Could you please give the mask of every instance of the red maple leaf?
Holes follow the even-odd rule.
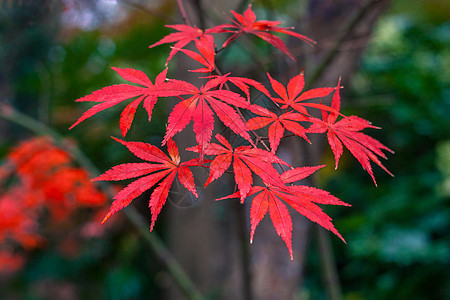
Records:
[[[200,37],[204,37],[213,43],[213,37],[208,33],[213,33],[217,30],[208,30],[204,31],[200,29],[195,26],[193,27],[188,25],[179,24],[175,25],[165,25],[165,26],[173,29],[178,30],[178,32],[172,33],[164,37],[159,41],[149,46],[149,49],[159,45],[167,43],[175,43],[172,49],[166,62],[166,66],[172,58],[179,50],[183,48],[192,41],[199,39]]]
[[[287,86],[287,89],[279,82],[271,77],[269,73],[266,73],[271,83],[272,88],[279,97],[270,97],[274,102],[282,104],[281,108],[286,109],[290,107],[305,115],[310,116],[305,107],[312,107],[320,109],[330,111],[334,111],[328,107],[322,104],[312,103],[306,103],[302,101],[309,100],[315,98],[320,98],[328,96],[335,88],[318,88],[309,90],[302,93],[305,84],[303,72],[291,78]]]
[[[252,171],[264,181],[274,186],[284,187],[284,185],[279,174],[271,164],[274,163],[289,165],[271,153],[267,151],[249,146],[241,146],[233,149],[229,142],[221,135],[217,133],[216,138],[220,144],[212,143],[208,144],[204,152],[207,155],[212,155],[217,156],[211,161],[210,168],[210,173],[205,185],[205,187],[215,180],[222,176],[227,170],[233,161],[233,169],[235,180],[239,190],[241,201],[243,201],[250,190],[253,183],[252,175]],[[195,152],[199,152],[199,146],[187,149]]]
[[[248,101],[250,101],[250,98],[249,87],[252,86],[261,92],[269,97],[270,97],[270,94],[266,88],[259,82],[253,79],[242,77],[237,77],[229,76],[230,72],[229,74],[222,75],[225,76],[227,81],[226,82],[230,82],[240,89],[241,91],[245,93],[246,96]],[[211,76],[211,78],[214,78],[218,76],[216,76]],[[220,86],[222,87],[222,86],[225,82]]]
[[[210,80],[203,86],[199,88],[187,82],[179,80],[171,80],[164,85],[160,90],[156,91],[159,96],[176,96],[189,95],[189,98],[184,99],[175,106],[169,116],[167,128],[163,144],[177,133],[181,131],[193,120],[193,129],[196,135],[196,140],[200,148],[200,159],[203,160],[203,150],[209,142],[211,138],[214,125],[214,118],[213,111],[223,123],[237,134],[244,138],[252,144],[254,144],[241,117],[232,106],[242,108],[246,108],[251,104],[238,94],[228,90],[217,88],[226,80],[226,76],[220,76]]]
[[[150,144],[141,142],[128,142],[117,139],[114,139],[124,145],[136,156],[152,163],[128,163],[115,166],[98,177],[92,180],[97,181],[103,181],[122,180],[136,177],[143,176],[128,185],[123,189],[114,197],[114,201],[108,213],[102,222],[103,223],[116,212],[129,205],[131,201],[147,190],[152,188],[159,182],[159,184],[152,193],[149,204],[152,216],[150,230],[152,230],[158,215],[166,201],[171,186],[177,175],[181,184],[198,198],[195,187],[193,175],[188,167],[195,166],[199,166],[198,159],[193,159],[186,162],[180,162],[180,156],[175,143],[171,138],[167,142],[169,157],[158,148]]]
[[[306,121],[310,119],[301,114],[292,112],[287,112],[279,116],[265,108],[259,106],[253,105],[250,110],[255,113],[261,116],[255,117],[247,121],[246,125],[249,130],[254,130],[262,128],[270,125],[268,132],[268,135],[272,153],[275,153],[284,134],[285,129],[289,130],[296,135],[305,138],[309,143],[309,140],[305,134],[306,130],[303,126],[297,122]]]
[[[389,174],[393,176],[381,163],[377,156],[387,159],[382,150],[385,150],[394,153],[393,151],[375,139],[367,135],[359,132],[366,128],[372,128],[381,129],[378,127],[374,126],[367,120],[354,116],[346,116],[337,122],[338,113],[340,109],[340,81],[333,96],[331,108],[335,111],[328,113],[322,110],[322,120],[316,118],[312,118],[313,123],[307,131],[313,133],[322,133],[327,132],[328,142],[335,157],[335,167],[337,170],[339,159],[343,152],[343,144],[361,164],[363,168],[369,173],[376,185],[375,179],[370,162],[373,161]]]
[[[199,52],[200,53],[186,49],[178,49],[193,59],[197,61],[206,67],[194,70],[190,70],[191,72],[210,73],[215,69],[215,61],[214,63],[215,53],[214,44],[212,40],[207,38],[201,35],[200,38],[195,40],[195,45]]]
[[[226,40],[222,47],[225,48],[230,43],[245,33],[254,34],[282,51],[294,60],[293,56],[289,52],[286,45],[281,39],[270,32],[278,32],[293,36],[308,43],[314,44],[316,42],[306,36],[290,31],[294,28],[279,27],[278,25],[282,23],[281,21],[276,21],[260,20],[256,21],[256,17],[250,5],[243,15],[230,10],[237,21],[231,20],[234,24],[226,24],[220,25],[220,32],[230,32],[234,34]],[[224,29],[226,28],[232,28],[230,29]]]
[[[137,108],[141,102],[148,113],[149,121],[151,120],[152,111],[154,106],[157,101],[157,96],[151,93],[152,89],[154,86],[150,79],[141,71],[130,68],[124,68],[124,69],[112,67],[122,78],[128,81],[142,85],[144,87],[125,84],[114,85],[105,87],[90,94],[84,97],[77,99],[76,102],[101,102],[92,107],[83,114],[69,129],[71,129],[83,121],[91,117],[99,112],[131,98],[139,97],[125,107],[121,114],[120,123],[119,121],[122,136],[125,136],[131,125]],[[167,68],[156,77],[155,86],[162,84],[166,80]]]
[[[266,186],[252,186],[247,195],[248,196],[255,195],[252,200],[250,215],[251,230],[250,237],[251,244],[257,226],[268,212],[277,233],[283,240],[286,244],[292,260],[293,259],[292,244],[292,229],[293,227],[291,217],[285,203],[289,204],[295,210],[309,219],[335,234],[345,242],[332,223],[332,219],[326,214],[314,203],[350,206],[327,192],[319,189],[306,186],[286,186],[282,188],[268,184],[265,181]],[[302,167],[289,170],[280,175],[283,183],[286,184],[301,180],[312,174],[324,165],[315,167]],[[220,200],[239,197],[239,192],[230,195],[216,200]]]

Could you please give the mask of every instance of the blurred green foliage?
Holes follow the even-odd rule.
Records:
[[[64,136],[75,141],[100,170],[105,170],[115,163],[130,160],[130,153],[109,137],[120,136],[118,117],[124,107],[112,108],[68,132],[69,127],[89,106],[73,102],[77,99],[107,85],[123,83],[122,79],[109,67],[114,66],[123,68],[130,67],[144,71],[152,80],[164,67],[168,51],[160,47],[151,50],[147,47],[167,33],[162,24],[141,15],[120,26],[120,30],[101,28],[85,31],[70,31],[61,33],[60,12],[57,7],[49,11],[47,6],[28,4],[1,7],[0,24],[0,60],[5,67],[0,73],[0,101],[6,101],[21,111],[47,124]],[[42,249],[29,253],[25,267],[11,276],[0,274],[0,299],[147,299],[160,297],[160,285],[171,284],[141,239],[140,235],[128,224],[124,224],[119,216],[107,230],[107,236],[77,240],[69,248],[62,246],[67,240],[74,239],[72,235],[82,231],[82,226],[88,221],[85,216],[73,221],[71,231],[64,236],[48,234],[46,243]],[[126,138],[156,143],[161,142],[165,126],[165,110],[162,104],[157,104],[153,113],[151,127],[143,107],[138,109],[134,123]],[[0,132],[0,153],[6,153],[9,147],[34,134],[13,124],[1,123],[13,133],[4,138]],[[45,233],[52,233],[53,228],[44,228]]]
[[[394,11],[381,19],[353,82],[349,96],[343,104],[344,113],[357,115],[372,121],[374,125],[382,127],[381,131],[366,131],[393,149],[397,153],[388,156],[389,160],[385,164],[397,177],[391,178],[375,166],[378,189],[374,185],[358,164],[354,164],[349,153],[344,154],[343,163],[328,183],[328,190],[354,206],[350,209],[341,209],[334,215],[336,226],[347,240],[347,246],[335,241],[337,263],[345,299],[450,299],[450,231],[449,183],[450,129],[450,22],[439,22],[419,14],[413,9],[411,14]],[[311,253],[311,273],[307,274],[307,285],[313,299],[324,299],[322,283],[314,274],[320,264],[313,249]]]

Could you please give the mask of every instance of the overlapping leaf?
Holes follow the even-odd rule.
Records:
[[[252,106],[251,111],[261,116],[255,117],[247,121],[246,125],[250,130],[254,130],[262,128],[267,126],[270,124],[268,132],[268,135],[272,153],[275,153],[283,136],[286,129],[290,131],[296,135],[302,137],[309,142],[309,139],[305,136],[306,129],[298,122],[307,121],[310,119],[301,114],[292,112],[287,112],[279,116],[276,114],[262,107],[258,106]]]
[[[130,68],[124,68],[124,69],[112,67],[123,79],[143,86],[136,86],[127,84],[123,84],[108,86],[96,91],[91,94],[76,100],[76,102],[101,102],[92,107],[83,114],[69,129],[71,129],[83,121],[93,116],[99,112],[116,105],[126,100],[133,98],[138,97],[125,107],[121,114],[120,121],[120,128],[123,136],[125,136],[129,129],[134,118],[137,107],[143,102],[143,105],[148,114],[149,122],[151,119],[152,111],[154,106],[157,101],[157,97],[152,92],[153,84],[149,78],[141,71]],[[155,84],[156,86],[161,84],[166,80],[167,68],[156,77]]]
[[[340,96],[339,91],[340,87],[339,84],[334,94],[331,107],[335,112],[328,113],[322,110],[322,120],[315,118],[313,124],[307,131],[314,133],[322,133],[327,132],[328,142],[332,150],[335,157],[335,167],[337,170],[339,159],[343,152],[343,144],[360,163],[365,170],[369,173],[376,185],[375,179],[370,162],[373,161],[389,174],[393,176],[381,163],[377,156],[388,159],[382,151],[383,150],[393,153],[393,151],[375,139],[367,135],[359,132],[366,128],[379,128],[374,126],[368,121],[356,116],[343,117],[341,120],[337,121],[338,114],[337,113],[340,109]]]
[[[197,61],[206,67],[194,70],[189,70],[192,72],[207,73],[211,73],[215,68],[215,61],[214,63],[215,53],[214,44],[212,40],[207,38],[201,35],[200,38],[195,40],[195,44],[198,52],[193,51],[186,49],[178,49],[193,59]]]
[[[196,140],[200,148],[200,158],[202,161],[204,149],[209,142],[211,138],[214,125],[214,112],[221,121],[229,128],[253,144],[253,142],[250,136],[243,120],[233,107],[246,108],[250,105],[249,102],[238,94],[224,89],[217,88],[226,80],[226,76],[220,76],[210,80],[203,86],[199,88],[187,82],[179,80],[171,80],[165,85],[163,89],[157,91],[158,95],[165,96],[188,96],[190,97],[178,103],[173,109],[169,116],[167,128],[163,144],[177,133],[181,131],[193,120],[193,129],[196,135]]]
[[[231,74],[225,74],[226,81],[225,81],[221,84],[221,88],[222,88],[224,83],[229,82],[233,84],[237,87],[243,92],[244,92],[248,100],[250,101],[250,86],[254,87],[255,88],[270,98],[270,94],[268,90],[259,82],[255,80],[248,78],[242,77],[238,77],[228,76]],[[214,78],[219,76],[211,76],[211,78]]]
[[[327,192],[326,191],[306,186],[287,186],[281,187],[277,186],[273,186],[265,182],[266,186],[252,186],[246,196],[254,195],[251,206],[250,215],[251,230],[250,237],[252,243],[256,227],[268,212],[277,233],[283,240],[286,244],[292,260],[293,259],[292,244],[292,221],[288,209],[284,203],[288,204],[298,212],[317,224],[334,233],[345,242],[332,223],[332,219],[326,214],[314,203],[350,206]],[[310,175],[323,166],[307,167],[297,168],[284,172],[281,176],[283,184],[291,183],[305,178]],[[231,195],[218,199],[219,200],[241,197],[239,191]]]
[[[312,99],[316,98],[320,98],[328,96],[335,88],[318,88],[309,90],[302,93],[305,84],[303,72],[300,73],[300,74],[293,77],[289,82],[286,89],[281,83],[271,77],[269,73],[266,73],[271,83],[272,88],[279,97],[271,97],[274,102],[282,104],[281,108],[286,109],[290,107],[303,114],[308,116],[309,114],[306,107],[312,107],[320,109],[330,111],[334,111],[329,107],[322,104],[303,102],[303,101]]]
[[[167,25],[165,26],[176,30],[179,32],[172,33],[164,37],[159,41],[149,46],[149,49],[159,45],[167,43],[175,43],[171,50],[168,58],[166,62],[166,67],[169,62],[178,51],[183,48],[192,41],[199,39],[201,37],[205,38],[212,42],[213,42],[213,37],[208,33],[212,33],[215,31],[208,30],[204,31],[194,26],[185,25],[181,24],[175,25]]]
[[[205,184],[205,188],[210,183],[223,175],[228,169],[233,161],[233,170],[236,184],[237,184],[241,201],[245,199],[253,183],[252,175],[252,171],[264,181],[274,186],[284,187],[280,175],[272,165],[272,163],[288,164],[267,151],[249,146],[241,146],[233,149],[229,142],[221,135],[217,133],[216,138],[220,144],[212,143],[208,144],[204,151],[205,155],[212,155],[216,156],[212,161],[210,165],[210,174]],[[187,149],[199,153],[199,147]]]
[[[180,157],[175,143],[171,138],[167,142],[169,157],[158,148],[148,143],[136,142],[128,142],[117,139],[116,140],[124,145],[136,156],[151,163],[131,163],[118,165],[112,168],[93,180],[100,181],[105,181],[122,180],[142,176],[144,176],[131,183],[123,189],[114,197],[114,201],[110,209],[102,223],[118,211],[129,205],[131,201],[146,191],[159,184],[152,193],[149,204],[152,216],[151,221],[151,230],[152,230],[158,215],[166,201],[171,186],[176,176],[182,185],[197,197],[198,197],[195,187],[193,175],[188,167],[200,165],[197,158],[186,162],[180,162]]]

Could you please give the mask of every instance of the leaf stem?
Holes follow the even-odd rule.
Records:
[[[149,226],[137,209],[133,206],[129,206],[123,211],[129,220],[140,232],[150,247],[164,264],[167,269],[173,277],[180,288],[189,299],[194,300],[198,300],[203,298],[196,287],[170,251],[158,235],[155,232],[149,233]],[[77,163],[86,169],[92,177],[97,177],[100,173],[98,169],[86,155],[75,145],[64,142],[64,137],[56,131],[43,123],[36,120],[16,110],[11,105],[0,103],[0,117],[6,120],[21,126],[39,135],[50,135],[54,140],[56,145],[69,152]],[[112,198],[114,194],[112,187],[107,183],[98,184],[105,192],[108,196]]]

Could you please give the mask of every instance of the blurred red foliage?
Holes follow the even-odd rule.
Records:
[[[21,143],[7,155],[6,159],[0,167],[0,272],[8,272],[15,271],[23,265],[24,259],[19,250],[32,250],[42,245],[44,241],[39,222],[46,213],[54,224],[60,224],[67,221],[69,216],[82,207],[98,207],[106,203],[107,196],[96,188],[90,180],[88,172],[82,168],[73,166],[71,157],[69,153],[55,146],[50,138],[44,137],[30,139]]]

